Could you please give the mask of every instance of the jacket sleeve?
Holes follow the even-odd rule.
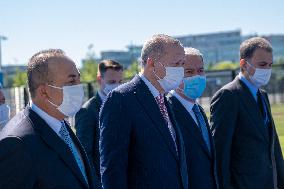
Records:
[[[277,185],[279,189],[284,189],[284,163],[283,156],[282,152],[281,147],[278,136],[273,119],[272,118],[272,123],[274,126],[275,131],[275,136],[274,151],[276,167],[277,175]],[[264,92],[265,96],[265,98],[268,104],[268,108],[271,115],[272,117],[271,111],[270,104],[268,96],[266,92]]]
[[[228,90],[223,89],[218,91],[212,99],[210,109],[211,114],[210,119],[210,125],[212,132],[215,145],[216,154],[217,172],[219,180],[219,184],[221,189],[230,189],[234,187],[231,181],[230,167],[231,151],[232,142],[234,135],[234,131],[236,126],[238,110],[238,103],[237,99],[234,99],[234,94]]]
[[[277,133],[275,136],[275,146],[274,146],[276,166],[277,174],[278,188],[280,189],[284,189],[284,163],[283,156],[281,148],[278,137]]]
[[[33,169],[32,168],[32,161],[31,157],[20,138],[14,137],[8,137],[0,141],[0,188],[4,188],[15,189],[21,188],[25,189],[32,188],[35,183],[34,176],[32,173]]]
[[[99,144],[98,145],[99,130],[98,119],[97,119],[99,112],[91,105],[93,104],[88,104],[88,105],[80,109],[80,111],[76,114],[75,118],[75,122],[76,134],[83,146],[86,152],[92,168],[95,168],[96,173],[99,177],[99,148],[98,150]]]
[[[128,152],[131,130],[131,122],[129,118],[130,112],[127,112],[127,108],[125,106],[124,97],[119,93],[113,90],[109,95],[101,110],[100,115],[100,151],[101,175],[103,187],[105,189],[112,189],[116,188],[123,189],[127,189],[128,187],[127,175],[128,165]]]

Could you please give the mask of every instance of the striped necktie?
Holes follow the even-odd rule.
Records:
[[[155,98],[158,105],[161,113],[168,128],[174,143],[177,153],[178,153],[178,150],[176,141],[176,137],[175,128],[174,130],[173,126],[170,121],[166,106],[164,100],[164,98],[162,94],[161,94]]]

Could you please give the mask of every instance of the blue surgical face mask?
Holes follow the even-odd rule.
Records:
[[[206,87],[206,76],[196,75],[195,76],[189,77],[184,78],[183,81],[184,86],[183,91],[184,95],[191,99],[195,100],[196,99],[200,97],[203,93]]]

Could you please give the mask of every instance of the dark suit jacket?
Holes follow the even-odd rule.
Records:
[[[95,174],[100,178],[100,165],[99,161],[100,157],[99,152],[99,114],[100,108],[102,104],[102,101],[98,93],[95,94],[97,95],[93,97],[87,101],[76,115],[75,118],[75,124],[76,134],[83,146],[86,151],[87,154],[90,161],[91,166],[94,170]]]
[[[23,111],[19,113],[7,124],[5,128],[0,134],[0,188],[6,189],[32,189],[30,188],[39,189],[72,189],[95,188],[99,188],[97,183],[93,179],[87,157],[77,138],[73,133],[69,127],[68,129],[71,137],[78,147],[83,159],[89,184],[87,184],[68,146],[64,142],[47,124],[44,120],[33,111],[30,107],[26,107]]]
[[[215,156],[215,152],[214,145],[212,137],[207,118],[201,106],[199,106],[200,109],[206,122],[208,131],[210,135],[211,149],[211,154],[209,151],[204,140],[200,131],[194,120],[186,109],[176,97],[169,93],[167,96],[167,100],[173,109],[174,115],[180,127],[181,133],[182,131],[185,147],[186,155],[188,170],[188,178],[189,188],[196,189],[214,189],[218,188],[217,180],[217,176]]]
[[[109,95],[101,110],[100,117],[100,124],[101,136],[100,140],[101,166],[101,170],[102,182],[104,189],[155,189],[159,188],[164,189],[187,189],[187,179],[186,164],[184,149],[180,132],[177,127],[175,128],[177,136],[177,140],[179,151],[179,155],[177,155],[173,140],[160,112],[159,108],[153,96],[148,88],[138,75],[133,80],[113,90]],[[172,124],[175,126],[173,119]]]
[[[272,116],[270,110],[270,106],[267,95],[263,90],[262,93],[265,98],[266,106],[269,111],[269,115],[271,122],[269,128],[265,125],[257,105],[256,101],[246,85],[236,76],[236,79],[219,90],[214,96],[211,103],[211,121],[215,143],[217,158],[218,175],[221,188],[262,189],[273,189],[277,187],[280,189],[284,189],[284,165],[283,158],[278,138]]]

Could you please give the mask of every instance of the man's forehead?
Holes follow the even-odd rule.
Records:
[[[107,69],[104,75],[104,78],[113,78],[119,76],[121,76],[122,78],[123,71],[121,70]]]

